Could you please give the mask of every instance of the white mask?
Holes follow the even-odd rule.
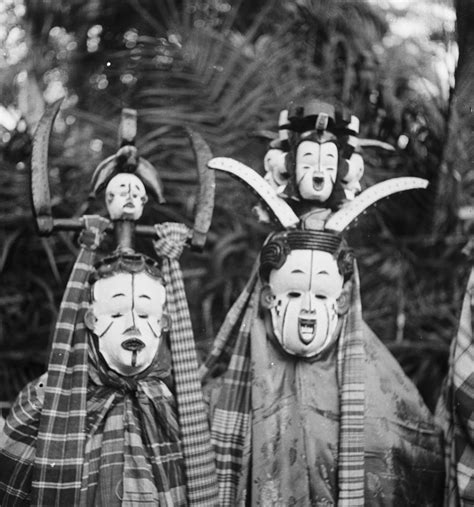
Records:
[[[360,180],[364,173],[364,162],[362,156],[358,153],[353,153],[348,162],[348,171],[345,177],[342,181],[342,185],[344,189],[347,200],[353,200],[358,193],[360,193],[361,189]]]
[[[133,220],[137,220],[142,216],[144,204],[148,201],[145,188],[142,182],[136,175],[129,173],[119,173],[113,177],[107,185],[105,194],[106,198],[106,204],[109,215],[112,220],[126,219]]]
[[[150,366],[157,352],[161,338],[162,330],[167,324],[167,317],[163,315],[163,308],[166,297],[165,289],[161,282],[142,272],[137,274],[119,273],[98,280],[93,287],[93,302],[86,316],[86,326],[97,336],[99,351],[111,369],[125,376],[131,376],[141,372]]]
[[[265,155],[264,160],[264,166],[266,174],[265,174],[264,178],[276,191],[282,185],[287,183],[289,176],[287,171],[285,162],[287,153],[280,149],[274,148],[270,148]]]
[[[269,307],[274,335],[285,351],[293,355],[305,357],[311,357],[317,355],[331,345],[336,338],[335,332],[338,321],[337,300],[341,294],[343,285],[343,277],[339,274],[337,262],[332,255],[326,252],[309,250],[292,250],[282,267],[271,271],[269,278],[269,287],[273,295],[272,303]]]
[[[296,182],[299,193],[302,199],[324,202],[329,198],[333,190],[337,174],[338,160],[338,150],[336,144],[332,142],[327,142],[320,144],[314,141],[306,140],[300,143],[296,152]]]

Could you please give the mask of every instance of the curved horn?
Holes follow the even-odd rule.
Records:
[[[213,171],[210,171],[207,164],[212,158],[212,153],[208,145],[200,134],[189,128],[186,128],[195,156],[198,170],[199,186],[191,243],[191,247],[195,250],[202,250],[211,224],[214,206],[215,194],[215,175]]]
[[[325,224],[325,229],[334,231],[341,232],[356,218],[371,205],[385,197],[398,192],[414,189],[426,188],[429,182],[425,179],[416,177],[400,177],[387,180],[374,185],[364,191],[343,207],[329,217]]]
[[[37,229],[40,235],[46,235],[51,233],[53,229],[53,223],[49,182],[48,173],[48,144],[53,124],[63,99],[63,97],[47,107],[37,126],[33,139],[32,157],[31,166],[31,192],[33,212]]]
[[[236,177],[253,190],[257,195],[267,206],[271,212],[283,228],[288,228],[295,227],[300,221],[298,217],[287,203],[276,194],[274,189],[255,171],[249,167],[233,159],[224,157],[217,157],[209,161],[208,166],[212,169],[226,172]]]

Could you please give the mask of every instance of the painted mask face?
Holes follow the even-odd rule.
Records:
[[[270,148],[265,155],[264,160],[264,167],[266,172],[264,179],[276,190],[282,185],[287,183],[289,175],[286,169],[285,161],[286,159],[286,153],[282,150],[274,148]]]
[[[273,329],[275,336],[285,351],[293,355],[308,357],[315,356],[332,344],[336,337],[334,332],[338,323],[337,300],[341,293],[343,285],[343,277],[339,273],[337,263],[331,254],[326,252],[307,250],[292,250],[282,267],[270,273],[269,284],[274,296],[272,306],[270,310]]]
[[[118,273],[110,277],[100,279],[93,285],[93,302],[86,316],[86,325],[98,338],[99,351],[111,369],[125,376],[132,376],[146,369],[152,362],[157,352],[164,323],[163,308],[166,296],[164,286],[157,280],[144,273],[133,274],[123,273]]]
[[[119,173],[111,179],[106,188],[106,204],[109,215],[112,220],[124,219],[137,220],[142,216],[144,204],[148,201],[144,185],[140,179],[133,174],[127,173]]]
[[[325,202],[332,193],[337,174],[338,160],[338,150],[336,144],[332,142],[327,142],[320,144],[316,142],[307,140],[301,142],[297,149],[296,156],[296,182],[301,198],[321,202]]]
[[[364,162],[362,156],[358,153],[353,153],[348,162],[348,171],[346,176],[342,181],[342,183],[345,193],[347,199],[352,200],[357,194],[361,192],[361,188],[360,181],[364,173]]]

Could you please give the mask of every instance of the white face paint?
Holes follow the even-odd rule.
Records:
[[[106,204],[109,215],[112,220],[124,219],[137,220],[142,216],[144,204],[148,201],[145,188],[142,182],[136,175],[129,173],[119,173],[111,179],[106,188],[105,197],[106,195]]]
[[[93,287],[93,302],[90,310],[93,314],[92,325],[86,320],[86,324],[98,338],[98,344],[100,352],[110,368],[125,376],[132,376],[146,369],[152,362],[157,352],[160,342],[163,323],[163,311],[166,295],[164,286],[156,279],[143,272],[136,274],[120,273],[98,280]]]
[[[326,142],[322,144],[307,140],[300,143],[297,149],[296,156],[296,179],[297,187],[302,198],[321,202],[325,202],[332,193],[337,174],[338,160],[338,150],[336,144],[332,142]]]
[[[360,181],[364,173],[364,163],[363,159],[361,155],[357,153],[353,153],[348,162],[348,171],[346,177],[342,180],[342,184],[346,195],[347,200],[352,200],[357,194],[361,192],[361,188]]]
[[[308,357],[314,356],[326,349],[336,338],[334,331],[338,323],[337,305],[336,300],[340,296],[343,285],[343,277],[339,273],[336,261],[331,254],[326,252],[307,250],[293,250],[289,254],[285,263],[281,268],[271,271],[269,278],[269,284],[275,296],[274,305],[270,310],[272,323],[275,336],[285,351],[293,355]]]
[[[265,155],[264,160],[264,167],[266,172],[264,179],[276,190],[282,185],[287,184],[289,177],[288,171],[287,173],[285,162],[287,154],[282,150],[275,148],[270,148]]]

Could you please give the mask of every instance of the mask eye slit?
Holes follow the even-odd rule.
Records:
[[[118,318],[124,315],[120,313],[117,313],[110,316],[113,318]]]
[[[301,297],[301,293],[296,291],[292,291],[287,293],[288,297],[292,298],[296,298]]]
[[[147,314],[139,314],[138,317],[144,319],[146,319],[150,316]]]

